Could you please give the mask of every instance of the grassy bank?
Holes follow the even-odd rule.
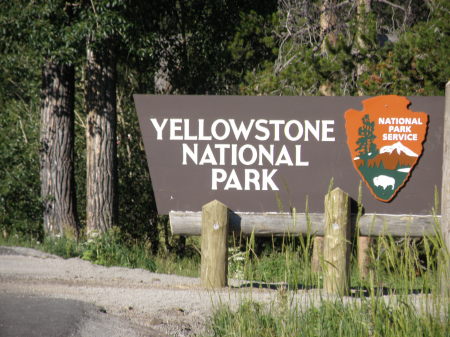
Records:
[[[250,337],[331,336],[375,336],[379,337],[420,336],[439,337],[450,336],[450,323],[449,319],[450,305],[449,299],[442,296],[439,288],[440,276],[439,261],[443,260],[442,239],[438,236],[418,238],[381,236],[375,239],[370,249],[369,275],[363,278],[359,275],[354,250],[351,272],[351,297],[330,299],[322,294],[314,301],[298,295],[300,289],[310,289],[317,294],[322,285],[321,273],[313,274],[310,267],[311,238],[286,238],[278,248],[261,255],[255,254],[255,245],[251,241],[241,263],[244,277],[250,280],[260,280],[266,282],[283,282],[287,287],[279,288],[276,300],[269,304],[249,302],[241,303],[236,310],[224,306],[216,308],[207,336],[221,337],[242,336]]]
[[[88,240],[78,240],[64,237],[60,238],[46,238],[41,242],[32,238],[20,236],[12,234],[5,238],[0,236],[0,245],[9,246],[22,246],[36,249],[65,258],[80,258],[96,264],[107,266],[118,266],[130,268],[139,268],[159,273],[174,274],[185,276],[197,277],[200,264],[200,258],[194,255],[187,257],[180,256],[179,254],[161,251],[157,254],[152,254],[151,251],[150,243],[145,241],[126,241],[118,229],[113,229],[105,234],[96,238]]]
[[[66,258],[77,257],[105,266],[120,266],[132,268],[140,268],[155,272],[199,277],[200,261],[199,242],[198,238],[189,238],[182,251],[161,250],[155,254],[151,253],[151,242],[126,240],[116,227],[103,235],[89,240],[78,240],[67,238],[47,238],[42,242],[30,238],[22,237],[13,234],[5,238],[0,236],[0,245],[13,245],[30,247]],[[395,238],[388,236],[382,236],[375,239],[369,252],[370,256],[369,277],[360,277],[356,263],[355,250],[352,256],[351,281],[350,286],[355,289],[376,289],[383,292],[400,293],[419,292],[430,293],[436,286],[437,262],[442,245],[440,237],[408,238]],[[285,283],[291,289],[320,288],[322,280],[320,273],[313,273],[310,266],[313,237],[306,236],[264,239],[257,239],[253,237],[236,239],[230,238],[229,261],[229,277],[264,283]]]
[[[450,336],[448,313],[450,309],[448,299],[440,297],[439,289],[439,261],[442,257],[442,240],[437,236],[419,238],[381,236],[375,239],[370,250],[369,276],[363,278],[359,275],[354,250],[352,258],[351,279],[352,298],[321,298],[317,301],[297,305],[299,291],[306,289],[319,290],[322,286],[322,273],[312,273],[310,265],[313,237],[292,237],[263,239],[247,238],[230,238],[229,263],[229,277],[251,281],[253,287],[283,284],[277,291],[277,300],[269,304],[242,302],[235,311],[228,307],[218,307],[213,314],[207,335],[219,337],[234,336],[381,336]],[[62,238],[47,239],[42,242],[13,235],[0,239],[0,245],[17,245],[35,248],[67,258],[77,257],[106,266],[122,266],[132,268],[141,268],[160,273],[168,273],[195,277],[199,277],[200,259],[198,238],[189,238],[183,252],[161,251],[156,254],[151,254],[151,244],[147,242],[127,241],[117,228],[104,235],[85,241]]]
[[[306,305],[298,306],[287,296],[285,302],[275,302],[269,305],[263,305],[252,302],[243,303],[234,311],[227,307],[218,308],[214,314],[207,336],[224,337],[240,336],[253,337],[290,337],[294,336],[311,337],[335,337],[339,336],[352,337],[365,337],[369,336],[384,337],[398,337],[402,336],[415,337],[445,337],[450,335],[450,330],[448,318],[443,317],[428,308],[419,309],[405,298],[396,303],[386,303],[384,299],[374,297],[364,298],[357,302],[345,303],[340,299],[332,301],[323,300],[310,306]],[[433,300],[429,300],[432,306]]]

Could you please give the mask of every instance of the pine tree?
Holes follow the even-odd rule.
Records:
[[[368,114],[363,117],[362,122],[363,124],[358,130],[359,137],[357,141],[358,146],[355,150],[359,152],[360,159],[364,160],[366,165],[366,160],[374,157],[378,154],[378,150],[374,141],[376,137],[374,133],[374,122],[371,121]]]

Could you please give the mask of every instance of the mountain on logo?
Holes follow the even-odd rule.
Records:
[[[389,146],[384,146],[380,149],[379,153],[387,153],[392,154],[393,151],[396,151],[398,155],[401,155],[402,153],[407,156],[412,157],[418,157],[418,155],[413,151],[407,147],[402,144],[401,142],[398,142],[394,144]]]
[[[417,160],[418,156],[415,152],[410,149],[402,144],[400,141],[394,144],[381,147],[378,154],[372,158],[367,160],[367,167],[382,167],[388,170],[401,170],[404,172],[408,172],[410,171],[405,169],[412,167]],[[354,159],[357,160],[356,164],[358,168],[365,163],[358,156]]]

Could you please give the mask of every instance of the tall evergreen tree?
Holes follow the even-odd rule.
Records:
[[[371,158],[376,156],[378,151],[374,142],[376,137],[374,133],[375,122],[371,121],[367,113],[362,120],[362,126],[358,130],[358,135],[360,136],[356,142],[358,146],[354,151],[358,151],[360,158],[366,162],[367,159]]]

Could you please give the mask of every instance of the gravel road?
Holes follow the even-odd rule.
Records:
[[[100,337],[143,336],[155,337],[168,336],[182,337],[207,336],[208,322],[215,308],[224,303],[235,309],[241,301],[249,300],[273,304],[273,308],[281,308],[280,301],[284,303],[289,293],[289,304],[303,307],[319,303],[325,299],[335,299],[318,289],[302,290],[296,292],[286,292],[283,284],[272,284],[257,288],[251,287],[243,281],[229,280],[230,286],[220,290],[208,290],[201,287],[199,279],[179,276],[153,273],[139,269],[130,269],[118,267],[103,267],[77,258],[65,259],[28,248],[0,246],[0,302],[4,299],[19,306],[16,311],[23,310],[19,307],[39,307],[33,302],[43,298],[50,311],[61,306],[70,306],[72,311],[79,311],[83,313],[84,320],[77,327],[77,333],[72,337]],[[418,310],[427,311],[426,301],[422,301],[428,296],[411,294],[410,297]],[[357,296],[343,298],[344,302],[361,301]],[[385,301],[391,303],[396,301],[395,296],[382,296]],[[0,309],[0,332],[3,323]],[[50,300],[57,300],[54,304]]]
[[[167,336],[197,336],[204,333],[210,316],[216,306],[228,303],[232,308],[246,298],[265,302],[276,301],[279,291],[268,289],[258,289],[249,287],[237,281],[230,281],[230,287],[215,292],[201,288],[199,279],[179,276],[153,273],[139,269],[130,269],[118,267],[103,267],[77,258],[65,259],[28,248],[14,247],[0,247],[0,295],[13,294],[17,295],[81,301],[95,305],[102,312],[134,325],[150,328]]]

